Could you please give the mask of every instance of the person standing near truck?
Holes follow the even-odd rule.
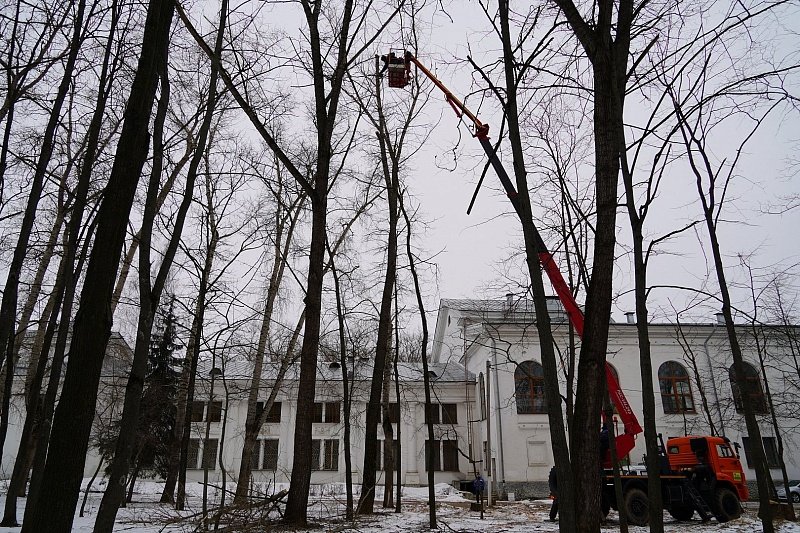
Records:
[[[550,521],[555,522],[558,514],[558,496],[557,477],[556,468],[557,467],[553,466],[550,471],[548,479],[549,489],[553,500],[551,508],[549,514]]]

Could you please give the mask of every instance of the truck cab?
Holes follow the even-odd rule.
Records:
[[[671,470],[697,476],[701,492],[711,484],[728,487],[735,491],[740,501],[747,501],[749,497],[749,492],[740,459],[734,451],[728,439],[724,437],[708,436],[687,436],[671,438],[666,443],[666,454]]]

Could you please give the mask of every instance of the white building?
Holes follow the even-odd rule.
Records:
[[[427,484],[426,450],[430,450],[436,482],[456,483],[471,479],[476,471],[491,479],[496,493],[514,493],[518,498],[547,495],[546,479],[553,460],[541,375],[541,359],[532,301],[498,300],[442,300],[433,339],[430,369],[434,410],[435,442],[427,442],[422,363],[399,364],[400,398],[395,393],[394,380],[389,383],[389,400],[395,440],[400,431],[400,480],[407,485]],[[731,357],[724,329],[714,321],[704,324],[649,324],[658,431],[665,436],[717,433],[742,446],[745,466],[747,437],[739,396],[730,377]],[[193,409],[188,478],[201,481],[208,470],[210,481],[238,478],[252,365],[243,361],[218,365],[211,394],[211,365],[200,365]],[[778,446],[767,398],[771,397],[785,447],[784,454],[790,478],[800,478],[797,383],[800,376],[800,352],[785,342],[786,328],[754,328],[737,325],[752,380],[766,393],[760,374],[759,352],[764,359],[770,394],[754,393],[750,399],[758,409],[769,466],[778,466]],[[320,363],[318,368],[312,449],[315,466],[311,484],[341,483],[345,480],[343,382],[339,363]],[[291,368],[279,387],[276,402],[260,433],[257,456],[254,460],[253,482],[289,482],[292,465],[298,377],[296,367]],[[609,324],[608,358],[635,413],[643,424],[640,366],[636,326],[630,321]],[[372,371],[370,359],[354,359],[348,363],[352,394],[351,451],[354,483],[361,481],[366,402]],[[106,423],[114,400],[122,397],[131,351],[120,337],[115,335],[104,368],[106,391],[102,396],[97,423]],[[567,377],[570,367],[569,330],[565,313],[556,298],[548,300],[557,349],[563,398],[569,398]],[[24,404],[17,395],[2,468],[8,477],[21,431]],[[276,363],[265,364],[259,398],[265,402],[275,385]],[[629,461],[643,462],[644,438],[640,434]],[[90,450],[85,476],[91,476],[98,461],[97,454]],[[790,327],[788,331],[800,339],[800,328]],[[379,484],[382,480],[383,462],[379,457]],[[780,479],[780,470],[773,469],[773,478]],[[754,480],[753,470],[747,470],[748,480]]]
[[[465,479],[470,471],[467,433],[468,407],[473,400],[475,378],[454,360],[430,364],[429,373],[432,386],[433,419],[435,432],[434,444],[428,443],[424,403],[422,363],[401,363],[397,366],[400,377],[400,401],[398,405],[393,379],[389,384],[390,413],[395,441],[400,431],[400,478],[405,485],[427,484],[426,449],[432,449],[436,483],[452,483]],[[193,411],[192,438],[190,444],[189,479],[202,479],[205,463],[209,467],[211,479],[218,479],[221,474],[218,452],[222,442],[221,460],[229,480],[237,478],[243,444],[251,364],[241,363],[222,368],[222,377],[215,378],[213,397],[209,396],[210,366],[200,370],[198,377],[203,377]],[[318,368],[313,429],[312,455],[314,466],[311,484],[321,484],[345,481],[343,387],[341,367],[338,363],[321,363]],[[254,461],[253,481],[285,483],[290,480],[294,446],[298,366],[293,366],[281,383],[278,395],[259,436],[258,456]],[[373,366],[369,360],[356,360],[349,363],[350,387],[352,391],[351,416],[351,454],[354,483],[359,483],[363,464],[363,447],[366,406]],[[260,396],[265,402],[275,384],[277,364],[266,364]],[[380,442],[378,482],[383,478],[383,442]],[[378,438],[383,441],[383,430],[378,428]],[[209,439],[204,446],[206,428],[209,432]]]
[[[474,450],[485,450],[490,441],[493,481],[506,491],[521,496],[546,494],[546,479],[553,460],[541,369],[541,359],[532,301],[515,301],[511,296],[504,300],[441,300],[432,352],[433,362],[458,361],[477,376],[478,389],[470,420],[480,421],[473,424],[470,433]],[[746,455],[747,437],[741,403],[730,376],[732,361],[724,328],[715,321],[705,324],[649,324],[658,432],[666,438],[686,434],[710,434],[712,422],[716,432],[743,446],[742,455]],[[799,368],[790,347],[781,342],[781,331],[763,327],[759,332],[761,351],[766,360],[768,379],[785,447],[784,456],[790,478],[800,477],[800,464],[795,391]],[[642,424],[642,394],[637,331],[631,314],[627,323],[609,325],[608,361],[616,372],[623,390]],[[566,399],[569,365],[569,330],[565,313],[557,299],[549,299],[548,304],[553,324],[562,393]],[[751,397],[758,410],[767,457],[775,479],[780,479],[776,437],[765,394]],[[763,392],[758,353],[752,328],[737,325],[750,374]],[[644,438],[642,433],[629,457],[633,464],[643,462]],[[754,471],[747,469],[748,480],[755,480]],[[744,464],[749,467],[749,458],[745,456]],[[795,335],[800,329],[791,328]]]

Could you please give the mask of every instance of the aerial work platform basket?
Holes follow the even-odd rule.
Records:
[[[387,64],[388,74],[388,79],[389,87],[394,88],[402,88],[407,86],[410,81],[410,61],[405,57],[405,53],[399,55],[392,51],[387,55],[382,57]]]

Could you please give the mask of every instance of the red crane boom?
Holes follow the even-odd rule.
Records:
[[[474,135],[481,144],[505,191],[517,213],[521,215],[518,194],[508,174],[503,166],[489,140],[489,125],[484,123],[408,50],[402,56],[391,52],[382,58],[387,66],[390,87],[403,88],[411,81],[410,67],[413,63],[432,83],[444,93],[445,99],[460,119],[464,115],[473,123],[475,130]],[[558,296],[578,336],[582,338],[584,329],[584,315],[564,279],[555,261],[534,225],[535,238],[539,260]],[[642,428],[615,376],[610,365],[606,362],[606,380],[611,401],[614,405],[624,425],[624,433],[616,436],[616,446],[618,455],[621,459],[633,449],[635,436],[642,432]]]

